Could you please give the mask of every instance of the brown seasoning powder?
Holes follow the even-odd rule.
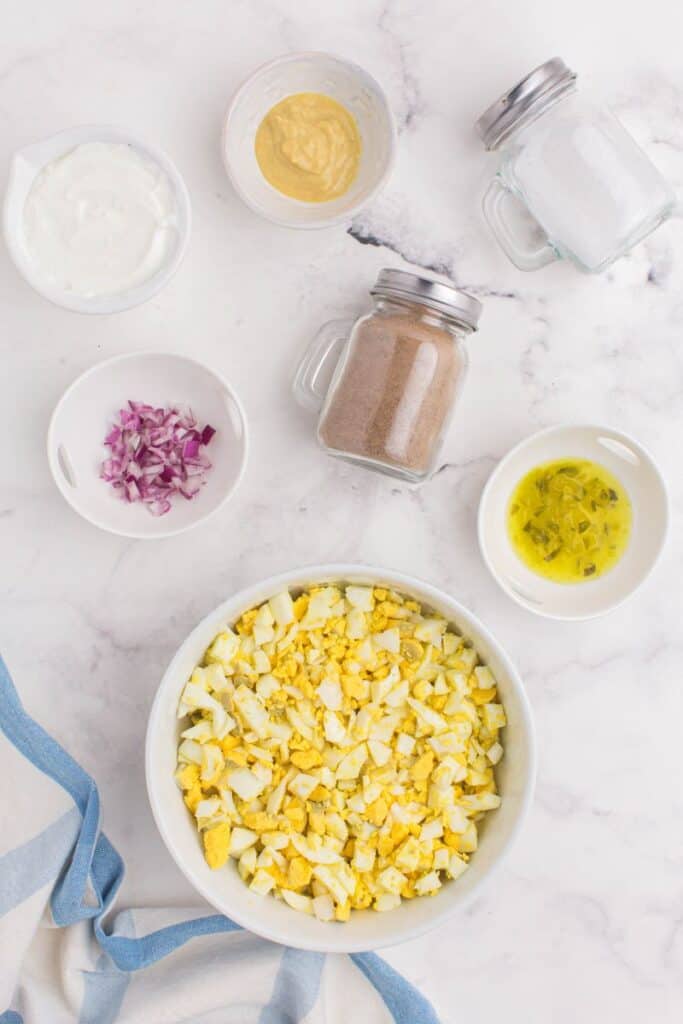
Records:
[[[324,445],[338,452],[391,464],[417,474],[424,474],[429,470],[453,403],[464,362],[459,346],[449,331],[414,315],[384,314],[375,313],[358,324],[319,426],[319,438]]]

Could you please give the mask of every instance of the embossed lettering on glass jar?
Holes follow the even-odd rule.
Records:
[[[374,310],[356,321],[335,321],[324,326],[301,361],[294,382],[294,393],[301,405],[320,410],[318,437],[321,446],[330,454],[417,484],[431,475],[468,365],[464,339],[477,328],[482,306],[476,298],[449,285],[398,270],[382,270],[372,291]],[[322,368],[334,354],[339,358],[327,392],[318,384]]]

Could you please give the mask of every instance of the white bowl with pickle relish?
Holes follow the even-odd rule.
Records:
[[[416,937],[437,926],[469,903],[500,865],[519,832],[532,799],[536,764],[535,742],[531,712],[520,677],[503,649],[477,618],[445,592],[406,574],[366,566],[339,564],[298,569],[264,581],[230,597],[201,622],[179,648],[161,682],[149,718],[146,743],[146,779],[152,811],[163,840],[185,876],[212,905],[240,925],[270,940],[303,949],[325,952],[356,952],[385,947]],[[506,723],[499,733],[501,750],[495,757],[495,782],[501,803],[497,808],[477,815],[478,848],[470,854],[466,870],[449,879],[444,872],[443,885],[432,895],[416,895],[381,913],[374,909],[351,909],[348,919],[324,920],[309,912],[305,913],[272,894],[256,892],[240,874],[241,858],[235,853],[211,867],[205,858],[206,837],[185,803],[176,775],[182,734],[191,725],[182,708],[188,682],[214,641],[251,609],[280,606],[286,593],[294,599],[311,588],[332,586],[346,594],[349,587],[364,589],[386,588],[419,605],[418,615],[441,617],[462,648],[478,655],[478,664],[487,667],[495,681],[497,708],[503,707]],[[232,713],[238,724],[231,737],[244,728],[241,696],[233,688]],[[233,821],[230,834],[244,831]],[[304,715],[303,700],[293,708]],[[416,729],[416,737],[433,735]],[[234,746],[228,743],[227,765]],[[231,774],[224,785],[233,788]],[[372,773],[374,756],[366,765]],[[236,805],[245,811],[234,791]]]
[[[668,532],[669,512],[666,485],[650,454],[629,435],[601,425],[560,425],[540,431],[519,443],[504,457],[492,473],[481,496],[478,519],[479,544],[486,566],[506,593],[524,608],[546,617],[564,620],[590,619],[606,613],[625,601],[642,583],[656,565]],[[590,487],[580,489],[577,506],[587,511],[558,541],[539,536],[535,569],[528,553],[534,545],[516,548],[521,523],[515,519],[520,485],[537,469],[548,480],[555,474],[580,475],[585,483],[588,468],[595,470],[592,483],[599,481],[608,500],[592,505]],[[594,557],[576,554],[572,573],[561,542],[580,544],[579,533],[593,531],[595,518],[604,532],[593,544]],[[545,500],[540,489],[538,508],[531,511],[525,529],[535,532],[538,519],[548,515]],[[604,517],[611,516],[612,536]],[[562,533],[562,524],[558,524],[558,535]]]

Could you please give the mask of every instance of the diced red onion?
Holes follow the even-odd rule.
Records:
[[[194,498],[204,484],[206,475],[212,465],[203,449],[212,439],[216,432],[209,424],[200,429],[193,413],[176,408],[155,408],[145,403],[130,400],[127,408],[119,410],[117,422],[112,425],[104,439],[104,443],[110,450],[110,457],[103,461],[100,476],[118,491],[122,499],[128,502],[142,501],[154,516],[164,515],[170,510],[173,496],[178,494],[188,500]]]

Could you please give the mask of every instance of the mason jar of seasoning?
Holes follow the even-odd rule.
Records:
[[[485,111],[476,126],[487,150],[499,154],[498,171],[485,194],[483,205],[487,222],[509,259],[521,270],[534,270],[556,259],[568,259],[584,272],[600,272],[629,250],[677,211],[677,200],[672,188],[612,112],[585,99],[576,92],[576,75],[557,57],[535,69]],[[523,231],[519,216],[520,202],[535,223],[533,231]]]
[[[384,268],[371,292],[374,302],[372,311],[355,321],[334,321],[323,326],[299,365],[294,382],[294,394],[301,405],[319,411],[317,438],[326,453],[413,483],[423,482],[435,469],[440,447],[466,372],[467,358],[464,341],[477,328],[482,306],[476,298],[449,285],[402,271]],[[328,388],[321,386],[322,371],[332,360],[336,364]]]

